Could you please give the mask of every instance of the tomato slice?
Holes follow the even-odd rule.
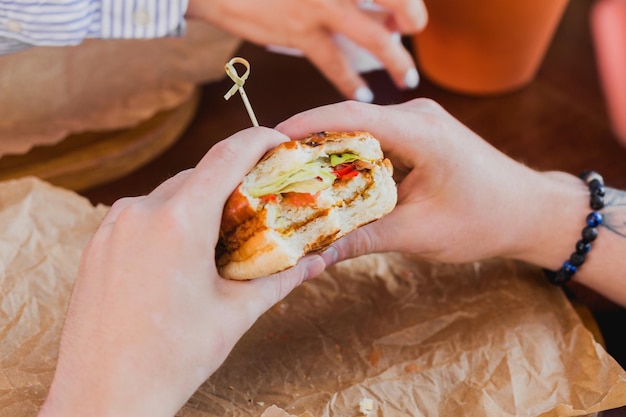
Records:
[[[290,192],[283,194],[283,201],[296,207],[301,207],[314,205],[319,192],[313,194],[309,193],[304,193]]]
[[[333,172],[336,177],[341,180],[352,178],[358,175],[358,171],[356,170],[354,162],[350,163],[340,164],[335,167]]]
[[[266,204],[271,202],[275,202],[277,200],[277,196],[274,194],[270,194],[260,197],[261,203]]]
[[[358,175],[358,171],[357,170],[353,170],[343,175],[340,179],[342,180],[346,180],[350,178],[356,177]]]

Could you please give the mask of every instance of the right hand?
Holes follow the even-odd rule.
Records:
[[[574,176],[562,173],[540,173],[517,162],[497,150],[433,102],[426,99],[418,99],[401,105],[379,106],[353,102],[339,103],[311,110],[295,116],[277,126],[277,130],[292,138],[302,137],[308,133],[325,130],[367,130],[380,140],[387,157],[393,162],[399,182],[397,208],[382,219],[361,228],[334,243],[324,255],[327,264],[372,252],[397,251],[411,252],[431,261],[461,263],[499,256],[526,260],[545,267],[556,268],[567,258],[580,232],[580,222],[587,213],[588,194],[582,182]]]
[[[396,31],[405,34],[416,33],[426,25],[427,13],[423,0],[378,0],[377,4],[389,11],[390,18],[386,28],[368,16],[359,8],[357,0],[268,0],[264,1],[248,0],[190,0],[187,12],[188,17],[199,18],[256,44],[281,46],[298,49],[348,98],[356,98],[357,92],[367,87],[365,81],[354,71],[333,40],[334,33],[344,35],[376,56],[388,71],[398,87],[406,88],[407,74],[415,71],[415,65],[409,52],[399,43],[393,40],[392,33]]]
[[[232,191],[263,154],[288,139],[275,131],[265,128],[251,128],[237,133],[213,146],[197,166],[165,181],[148,195],[118,200],[112,207],[86,247],[82,257],[63,328],[58,361],[50,391],[40,416],[173,416],[197,389],[223,362],[239,339],[262,314],[304,280],[322,272],[325,264],[316,253],[305,257],[293,269],[251,281],[234,281],[221,278],[215,264],[215,249],[218,239],[223,206]]]

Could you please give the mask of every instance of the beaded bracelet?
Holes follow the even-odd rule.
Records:
[[[598,232],[597,227],[603,224],[603,215],[599,212],[604,206],[605,187],[602,176],[594,171],[588,170],[582,172],[579,176],[588,186],[590,193],[590,207],[592,211],[586,218],[586,225],[582,230],[582,239],[576,243],[575,250],[571,255],[569,259],[565,261],[560,269],[555,272],[550,270],[544,269],[543,271],[549,282],[555,285],[564,285],[569,281],[582,265],[585,261],[586,256],[591,248],[591,243],[597,238]]]

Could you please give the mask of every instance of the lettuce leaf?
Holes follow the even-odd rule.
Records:
[[[318,159],[307,163],[295,170],[284,174],[266,183],[260,184],[248,190],[249,194],[253,197],[261,197],[270,194],[276,194],[290,192],[299,192],[314,193],[331,186],[336,178],[329,163],[328,158],[318,158]]]
[[[359,158],[356,154],[348,153],[344,153],[342,154],[334,154],[330,155],[330,163],[332,167],[334,167],[340,164],[345,163],[353,162],[359,159]]]

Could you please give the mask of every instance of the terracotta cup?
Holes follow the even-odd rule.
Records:
[[[474,95],[487,95],[508,92],[522,87],[534,79],[569,0],[425,0],[429,15],[428,26],[414,38],[414,47],[417,61],[422,74],[436,84],[454,91]]]

